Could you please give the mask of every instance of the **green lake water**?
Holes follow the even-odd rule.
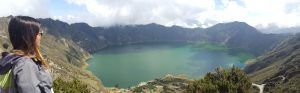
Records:
[[[204,75],[208,72],[213,70],[218,67],[229,67],[234,65],[243,68],[244,66],[244,61],[255,57],[253,55],[245,52],[240,49],[229,48],[223,45],[218,45],[201,43],[199,44],[165,43],[148,43],[146,44],[137,44],[106,48],[94,54],[92,58],[88,62],[89,66],[87,69],[93,73],[100,78],[103,84],[108,87],[114,87],[117,83],[119,87],[127,88],[127,87],[136,85],[140,82],[152,80],[156,78],[162,77],[168,74],[177,75],[182,75],[192,79],[199,78]]]

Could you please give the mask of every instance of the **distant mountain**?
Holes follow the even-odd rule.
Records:
[[[184,28],[176,26],[168,27],[152,23],[153,24],[143,25],[119,26],[115,26],[107,28],[99,27],[91,27],[85,23],[77,23],[69,25],[69,24],[57,20],[47,19],[39,19],[42,23],[44,27],[48,29],[50,34],[59,37],[71,39],[84,49],[90,52],[94,52],[106,47],[118,45],[131,44],[135,43],[158,42],[198,42],[221,43],[227,45],[227,46],[241,48],[250,52],[254,54],[259,55],[271,49],[286,36],[285,35],[269,34],[264,34],[260,32],[254,28],[243,22],[239,22],[221,23],[206,29],[198,28],[192,29],[188,28]]]
[[[271,51],[259,57],[251,62],[250,62],[248,66],[246,66],[244,70],[248,73],[253,82],[260,84],[266,84],[265,88],[267,92],[286,93],[296,93],[300,91],[300,38],[300,33],[298,33],[288,39],[279,45]]]
[[[207,32],[210,39],[209,41],[217,42],[226,44],[227,46],[232,47],[241,48],[248,51],[249,52],[258,55],[262,54],[267,51],[268,51],[274,47],[282,40],[286,37],[285,35],[271,34],[265,34],[260,32],[253,27],[243,22],[231,22],[229,23],[223,23],[217,24],[211,27],[206,29],[206,33]]]

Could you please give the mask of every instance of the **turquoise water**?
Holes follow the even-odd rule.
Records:
[[[232,49],[225,46],[214,45],[210,44],[187,44],[165,43],[151,43],[149,44],[140,44],[112,47],[104,49],[94,54],[92,58],[88,61],[89,65],[87,69],[94,73],[98,77],[100,78],[105,86],[110,87],[117,85],[124,88],[131,86],[137,85],[139,82],[152,80],[156,78],[162,77],[168,74],[185,76],[189,78],[199,78],[203,75],[210,71],[212,71],[217,67],[229,67],[233,65],[237,66],[242,67],[244,66],[243,62],[248,59],[253,58],[252,55],[244,52],[239,49]]]

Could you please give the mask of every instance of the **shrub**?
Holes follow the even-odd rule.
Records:
[[[54,83],[54,92],[57,93],[90,93],[90,91],[87,86],[87,85],[77,79],[74,79],[70,81],[65,81],[60,78],[56,78],[58,79],[55,79],[53,85]]]
[[[251,88],[251,83],[249,79],[246,74],[242,70],[237,67],[233,66],[232,68],[228,69],[217,68],[215,71],[216,72],[210,72],[205,75],[205,77],[199,80],[195,80],[191,82],[188,86],[186,90],[189,93],[249,93],[249,89]]]

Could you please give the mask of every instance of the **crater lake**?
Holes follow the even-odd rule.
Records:
[[[156,78],[160,78],[168,74],[177,76],[181,76],[192,79],[197,79],[204,75],[208,72],[212,71],[218,67],[228,68],[234,65],[243,68],[244,66],[244,62],[249,59],[254,58],[255,56],[241,49],[237,48],[231,48],[221,44],[199,43],[145,43],[141,44],[137,44],[117,46],[105,48],[91,55],[93,56],[88,62],[89,65],[87,69],[93,73],[100,78],[103,84],[108,87],[112,87],[117,86],[124,88],[136,85],[141,82],[145,82]]]

